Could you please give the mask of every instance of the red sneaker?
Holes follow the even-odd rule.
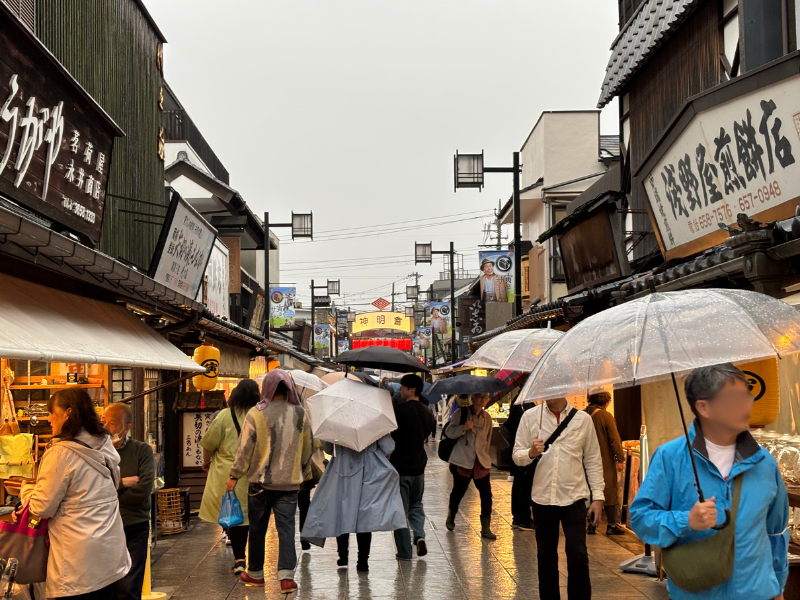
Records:
[[[290,579],[282,579],[281,582],[281,593],[288,594],[297,591],[298,587],[294,580]]]
[[[259,579],[255,579],[250,577],[247,572],[242,572],[239,576],[240,579],[244,584],[252,586],[265,586],[265,581],[263,578]]]

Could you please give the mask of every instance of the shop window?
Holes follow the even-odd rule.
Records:
[[[133,368],[111,368],[110,386],[111,390],[110,398],[111,402],[118,402],[132,395],[133,381]]]

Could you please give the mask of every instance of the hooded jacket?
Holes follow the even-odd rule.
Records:
[[[77,441],[61,441],[52,445],[42,456],[36,484],[26,485],[21,492],[22,503],[28,502],[32,513],[47,519],[51,547],[47,571],[46,592],[48,598],[81,595],[101,589],[119,580],[130,570],[131,564],[117,498],[117,483],[119,479],[119,456],[109,437],[97,438],[83,431],[77,437]]]
[[[727,599],[767,600],[781,595],[788,576],[788,519],[789,509],[787,492],[776,462],[766,449],[760,447],[747,430],[737,437],[734,463],[726,481],[708,457],[705,441],[699,424],[696,420],[689,432],[701,487],[706,498],[715,498],[719,524],[724,521],[724,510],[731,508],[734,477],[743,474],[742,486],[736,521],[734,566],[731,578],[726,582],[698,593],[686,592],[669,581],[668,589],[671,599]],[[713,530],[697,531],[690,529],[688,516],[698,497],[685,438],[681,437],[662,445],[654,454],[646,477],[631,506],[631,525],[636,534],[646,543],[663,548],[703,539],[714,534]]]

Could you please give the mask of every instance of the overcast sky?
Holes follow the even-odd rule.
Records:
[[[464,256],[465,268],[477,270],[477,249],[494,208],[511,195],[511,175],[489,174],[483,192],[453,189],[453,151],[485,152],[487,166],[508,166],[542,111],[595,108],[611,44],[618,30],[616,0],[252,0],[144,0],[169,43],[165,47],[165,77],[231,176],[231,182],[258,215],[269,209],[272,222],[287,222],[292,212],[314,212],[315,242],[291,242],[288,229],[274,230],[281,238],[281,281],[298,286],[298,298],[308,303],[310,280],[341,279],[344,304],[363,311],[378,296],[390,297],[392,281],[403,291],[407,274],[421,272],[420,287],[427,288],[441,269],[441,258],[433,267],[413,264],[414,241],[432,241],[435,249],[448,249],[450,240]],[[601,134],[618,133],[616,101],[601,114]]]

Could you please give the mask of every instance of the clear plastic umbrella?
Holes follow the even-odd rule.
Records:
[[[465,362],[464,366],[479,368],[531,372],[548,349],[562,336],[563,332],[553,330],[549,329],[519,330],[500,334],[482,346]]]
[[[315,438],[347,447],[360,452],[379,439],[397,428],[393,406],[389,392],[348,378],[335,383],[308,399],[307,406],[312,426],[312,431]]]
[[[742,290],[709,289],[651,294],[641,299],[621,304],[588,318],[570,330],[554,344],[535,368],[519,396],[518,401],[546,399],[588,394],[603,388],[623,388],[648,382],[671,378],[694,471],[700,502],[705,501],[697,475],[675,377],[701,367],[730,362],[739,363],[800,352],[800,313],[784,302],[759,293]]]
[[[328,387],[327,383],[317,376],[300,370],[288,370],[294,382],[301,400],[305,401],[316,393]]]

